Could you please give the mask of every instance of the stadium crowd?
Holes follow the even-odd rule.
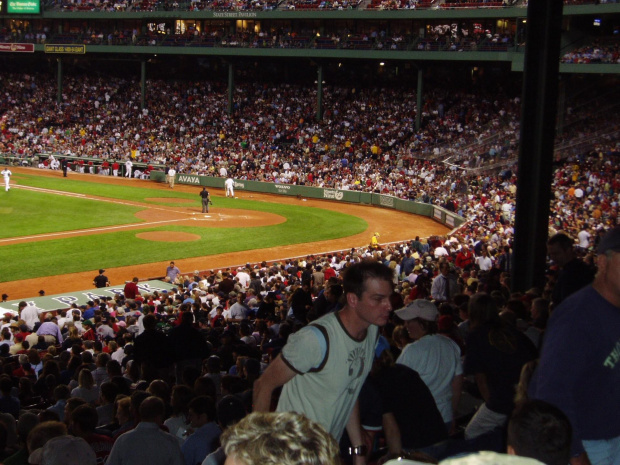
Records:
[[[49,28],[23,30],[19,27],[0,28],[0,39],[6,42],[81,44],[85,45],[134,46],[148,46],[264,48],[362,49],[385,50],[444,51],[510,51],[518,41],[514,32],[474,22],[460,24],[453,22],[449,24],[428,24],[425,34],[419,35],[404,31],[388,31],[381,29],[353,32],[347,29],[328,30],[321,33],[315,29],[301,29],[295,30],[285,27],[259,31],[232,31],[223,26],[201,30],[191,27],[183,31],[161,30],[142,31],[134,27],[125,29],[121,26],[106,30],[78,25],[70,28],[70,32],[51,33]],[[618,63],[618,42],[612,37],[607,39],[598,39],[594,43],[575,48],[561,57],[561,62],[582,64],[597,63]],[[375,9],[392,9],[394,0],[376,0]]]
[[[234,1],[216,0],[194,0],[190,1],[166,0],[161,1],[147,0],[85,0],[81,1],[61,0],[47,3],[46,8],[62,11],[167,11],[188,11],[211,10],[236,11],[256,10],[293,9],[337,10],[361,8],[368,9],[377,8],[377,3],[373,1],[366,4],[360,1],[337,0],[333,1],[321,0],[287,1],[281,0],[277,1],[241,0]],[[527,0],[502,0],[498,1],[478,0],[409,0],[405,1],[380,1],[388,9],[418,9],[441,8],[492,8],[516,6],[527,6]],[[564,0],[564,4],[586,4],[613,3],[617,0]]]
[[[513,397],[522,366],[536,358],[551,310],[593,277],[595,265],[617,253],[618,243],[608,250],[602,234],[617,225],[620,182],[617,141],[601,142],[587,153],[558,162],[554,172],[547,286],[518,294],[510,290],[511,249],[517,174],[511,160],[518,127],[519,99],[502,95],[484,96],[429,89],[424,112],[424,130],[414,132],[414,96],[386,88],[377,90],[333,88],[326,91],[325,122],[314,122],[313,91],[299,86],[240,85],[234,116],[226,117],[224,91],[215,84],[149,82],[149,109],[141,111],[134,82],[112,78],[67,78],[62,106],[54,104],[52,84],[32,75],[3,80],[3,91],[0,151],[24,157],[51,152],[112,161],[130,160],[173,166],[178,172],[372,191],[440,205],[467,218],[466,224],[449,236],[425,238],[273,263],[248,264],[242,268],[183,273],[171,263],[164,278],[176,285],[172,292],[141,295],[130,289],[116,299],[103,298],[53,314],[41,312],[24,302],[18,315],[4,317],[0,339],[3,375],[0,381],[0,429],[8,430],[3,463],[22,463],[50,437],[69,434],[85,439],[100,460],[115,465],[141,441],[147,423],[155,423],[177,438],[168,446],[163,431],[161,447],[146,443],[157,453],[186,464],[223,463],[221,450],[213,457],[220,433],[252,409],[252,386],[285,345],[289,336],[319,318],[346,306],[342,277],[353,264],[368,260],[380,261],[393,271],[391,309],[411,309],[391,315],[381,332],[389,350],[381,352],[373,383],[395,375],[394,364],[416,369],[425,384],[410,384],[434,402],[423,419],[438,426],[426,440],[404,436],[399,448],[386,428],[384,442],[391,454],[419,448],[437,459],[454,452],[489,447],[501,450],[494,428],[481,428],[472,408],[458,402],[462,392],[469,392],[496,414],[494,425],[502,424],[514,406]],[[459,388],[447,395],[446,384],[410,362],[418,338],[437,336],[456,355],[448,380]],[[496,328],[506,340],[519,341],[518,358],[510,358],[510,372],[484,358],[476,324]],[[363,406],[389,404],[380,394],[362,391],[364,423],[369,436],[382,429],[384,412],[372,412]],[[480,172],[476,169],[498,159],[506,164],[496,173]],[[455,163],[441,163],[461,146],[466,154]],[[414,322],[408,316],[415,308],[433,325]],[[479,380],[485,373],[492,395]],[[419,323],[425,332],[422,336],[412,327]],[[520,393],[525,396],[527,380],[522,381]],[[488,309],[482,322],[481,307]]]
[[[142,293],[129,283],[117,298],[103,297],[56,312],[43,312],[23,301],[17,315],[5,315],[1,329],[0,430],[4,432],[3,463],[39,463],[31,454],[53,436],[70,434],[85,439],[101,463],[124,463],[138,444],[154,448],[153,439],[141,438],[142,422],[156,423],[169,446],[157,445],[157,453],[184,464],[224,463],[216,442],[222,431],[251,411],[254,382],[284,348],[290,335],[323,316],[338,311],[348,304],[341,279],[354,264],[371,261],[384,263],[393,278],[389,306],[396,311],[381,330],[383,350],[367,383],[372,387],[400,365],[416,370],[424,383],[407,378],[398,378],[398,391],[422,390],[408,403],[401,399],[392,408],[417,409],[421,424],[403,423],[403,445],[395,445],[387,428],[383,440],[390,453],[400,456],[407,450],[418,449],[437,459],[459,452],[488,448],[503,451],[500,428],[514,407],[515,385],[526,365],[518,392],[526,397],[528,377],[542,341],[551,311],[593,278],[597,251],[620,249],[620,228],[609,234],[615,242],[602,238],[603,232],[586,238],[580,231],[577,243],[561,232],[549,240],[551,261],[546,287],[521,293],[510,292],[511,235],[508,228],[494,233],[504,245],[496,254],[494,238],[468,236],[465,229],[452,235],[363,248],[272,263],[263,262],[230,269],[184,273],[172,263],[162,273],[175,287],[169,292]],[[384,391],[369,388],[361,393],[362,423],[371,438],[386,426],[374,405],[391,405]],[[511,370],[502,369],[490,359],[479,335],[479,326],[500,328],[504,337],[518,341],[518,352],[498,348]],[[450,373],[435,372],[411,354],[420,349],[429,357],[440,356],[415,341],[440,341],[455,357]],[[491,425],[478,425],[472,406],[458,401],[469,393],[500,412]],[[148,414],[152,395],[163,405],[156,421]],[[426,322],[422,335],[413,330],[411,312]],[[492,395],[488,398],[477,373],[486,373]],[[445,393],[446,375],[448,385],[457,379],[458,390]],[[96,276],[95,284],[105,286],[106,280]]]
[[[564,63],[578,63],[576,64],[591,63],[614,64],[620,63],[620,46],[613,40],[607,41],[597,41],[572,50],[563,56],[561,62]]]
[[[27,158],[40,154],[56,154],[40,156],[39,166],[59,169],[63,154],[86,158],[76,169],[92,173],[119,174],[127,161],[172,167],[178,172],[270,182],[373,192],[444,206],[469,220],[468,227],[475,224],[481,235],[492,237],[501,216],[510,223],[514,209],[516,186],[515,161],[518,143],[520,100],[502,93],[491,95],[428,89],[422,116],[424,129],[415,132],[415,94],[397,89],[363,89],[332,87],[325,90],[324,119],[318,123],[314,118],[316,96],[311,88],[293,85],[240,84],[237,89],[233,116],[227,116],[224,87],[213,83],[148,81],[148,109],[140,109],[135,82],[114,78],[67,78],[61,105],[53,101],[53,84],[35,75],[14,75],[3,81],[3,89],[10,97],[0,102],[0,153]],[[558,166],[553,188],[555,193],[554,213],[562,212],[562,229],[576,235],[587,219],[591,229],[617,222],[618,170],[612,159],[618,151],[617,140],[598,137],[587,150]],[[566,144],[618,120],[608,112],[594,113],[586,103],[576,101],[566,120],[571,130],[562,142]],[[489,166],[500,166],[491,174],[480,171]],[[144,177],[144,170],[135,170],[133,176]],[[601,213],[587,217],[597,207]],[[573,191],[583,192],[575,199]]]
[[[64,0],[53,4],[51,8],[67,11],[183,11],[214,10],[263,10],[286,9],[354,9],[360,7],[361,1],[336,0],[332,1],[268,1],[248,0],[240,1],[206,0],[186,2],[172,1],[130,1],[126,0],[108,1],[91,0],[80,2],[68,1]],[[395,4],[392,9],[401,8],[405,9],[416,8],[430,8],[442,3],[438,1],[416,1],[404,2],[396,8]],[[466,2],[461,2],[459,6],[475,8],[486,7],[509,6],[514,3],[507,0],[503,2],[474,2],[470,5]]]
[[[291,85],[240,84],[236,90],[234,115],[227,116],[225,91],[221,84],[148,81],[148,108],[140,109],[136,84],[128,80],[91,78],[67,79],[62,102],[59,107],[52,98],[54,83],[28,75],[5,80],[3,86],[12,97],[3,102],[1,151],[12,155],[30,157],[40,152],[123,161],[128,158],[138,162],[174,164],[178,173],[218,174],[222,166],[237,178],[377,191],[405,195],[407,188],[395,186],[406,182],[397,171],[440,148],[441,144],[468,145],[501,130],[514,138],[518,120],[519,101],[505,96],[481,97],[473,94],[429,89],[422,116],[426,127],[417,133],[413,128],[415,121],[415,94],[387,88],[374,90],[336,87],[325,90],[323,121],[314,120],[316,96],[313,88]],[[380,178],[387,174],[398,181],[384,187]],[[480,157],[489,149],[481,146]]]
[[[170,46],[265,48],[336,48],[356,49],[438,51],[436,50],[463,51],[507,50],[516,42],[512,33],[502,33],[483,28],[481,24],[475,23],[458,27],[457,23],[430,26],[425,36],[418,36],[394,30],[390,35],[384,29],[354,33],[345,29],[324,32],[323,36],[316,30],[281,28],[273,28],[268,31],[240,31],[232,33],[225,27],[200,31],[190,27],[186,31],[174,33],[168,29],[164,35],[157,31],[141,31],[135,28],[131,29],[116,28],[107,30],[78,26],[71,28],[71,32],[50,33],[49,28],[25,31],[18,28],[0,30],[0,36],[7,42],[53,43],[95,45]],[[389,3],[377,3],[377,9],[389,8]]]

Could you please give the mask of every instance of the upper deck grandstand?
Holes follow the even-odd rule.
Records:
[[[218,176],[218,166],[229,165],[237,178],[376,192],[446,204],[450,195],[439,195],[447,180],[421,188],[415,178],[433,181],[436,170],[464,174],[474,179],[485,173],[516,172],[526,9],[524,2],[482,3],[439,1],[386,12],[377,2],[360,2],[356,8],[324,7],[304,13],[284,3],[271,10],[248,13],[241,4],[214,7],[206,3],[133,5],[112,8],[86,3],[44,3],[40,16],[2,14],[4,41],[33,44],[34,54],[2,54],[5,74],[3,88],[11,98],[3,100],[3,153],[28,158],[49,152],[92,159],[134,159],[148,165],[175,164],[178,172]],[[556,139],[556,160],[615,148],[618,138],[617,52],[619,5],[611,3],[566,2],[561,64],[562,88]],[[85,55],[54,54],[49,45],[81,45]],[[605,58],[592,59],[592,48]],[[604,77],[587,77],[604,71]]]

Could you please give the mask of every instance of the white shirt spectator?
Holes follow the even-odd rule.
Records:
[[[57,323],[59,327],[62,330],[64,328],[68,321],[72,321],[72,318],[69,316],[63,317],[65,318],[59,317],[57,319]]]
[[[124,350],[124,348],[119,347],[118,349],[111,354],[111,359],[117,361],[120,365],[125,355]]]
[[[441,246],[434,248],[434,252],[435,258],[440,258],[440,257],[449,255],[448,251],[442,246]]]
[[[31,331],[35,324],[40,321],[39,316],[39,310],[36,306],[32,305],[27,305],[22,311],[20,317],[28,326]]]
[[[579,247],[585,249],[589,248],[590,244],[590,239],[591,235],[588,231],[584,229],[585,230],[581,230],[578,234]]]
[[[479,256],[477,257],[476,258],[476,263],[479,267],[481,271],[487,271],[491,269],[493,265],[493,261],[492,260],[489,256]]]
[[[246,271],[242,270],[241,270],[237,272],[236,276],[239,281],[239,283],[244,291],[248,288],[250,281],[250,276]]]
[[[103,339],[108,338],[114,339],[114,333],[113,329],[107,324],[103,324],[98,327],[97,326],[96,332],[99,337]]]

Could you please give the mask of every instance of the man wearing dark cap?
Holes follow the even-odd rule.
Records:
[[[89,300],[87,303],[87,307],[83,310],[82,315],[83,319],[92,319],[95,315],[95,309],[94,302]]]
[[[91,320],[87,319],[88,320],[84,320],[81,324],[83,329],[83,332],[81,336],[83,340],[96,340],[96,334],[94,328],[94,324]]]
[[[596,261],[598,269],[594,282],[568,297],[554,311],[549,321],[538,368],[533,377],[529,390],[531,398],[544,400],[559,407],[568,417],[573,428],[572,455],[571,464],[605,464],[620,463],[620,424],[618,417],[620,406],[620,227],[616,227],[607,233],[599,243]]]
[[[100,269],[99,271],[99,275],[94,278],[93,283],[96,288],[101,288],[110,286],[110,283],[108,277],[104,275],[105,271],[104,269]]]
[[[201,199],[202,205],[202,213],[209,213],[209,203],[211,202],[210,198],[210,194],[206,189],[204,186],[202,190],[199,194],[202,200]]]

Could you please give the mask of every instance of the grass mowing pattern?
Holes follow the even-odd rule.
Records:
[[[250,250],[346,237],[364,231],[368,224],[360,218],[319,208],[237,199],[218,198],[214,199],[214,207],[239,208],[271,212],[285,217],[287,221],[278,225],[244,228],[240,217],[240,228],[209,228],[173,226],[114,232],[95,235],[20,244],[1,246],[3,260],[0,269],[0,282],[114,267],[210,255],[236,251]],[[198,187],[196,194],[164,191],[155,189],[97,184],[74,180],[58,180],[33,176],[20,176],[20,184],[127,200],[142,201],[146,198],[163,197],[185,198],[193,200],[199,206]],[[148,231],[179,231],[200,235],[201,241],[171,243],[147,241],[134,237],[137,233]],[[20,206],[25,200],[22,195],[32,193],[23,189],[15,189],[10,192],[12,207],[6,208],[4,201],[1,210],[6,224],[12,222],[12,217],[18,215]],[[40,209],[40,215],[31,214],[29,222],[38,222],[43,227],[50,215],[50,210],[41,207],[45,202],[36,204]],[[96,204],[108,205],[123,215],[133,208],[125,206],[92,201]],[[77,215],[77,223],[67,224],[64,230],[83,229],[81,216]],[[26,235],[12,225],[8,231],[13,236]],[[75,199],[51,194],[39,194],[49,198],[58,198],[64,201]],[[114,213],[108,216],[114,219],[113,224],[119,224]],[[181,203],[185,207],[195,204]],[[205,268],[209,266],[205,257]],[[12,208],[13,213],[5,213]]]
[[[146,198],[178,198],[194,200],[196,205],[200,205],[200,199],[198,195],[199,190],[198,188],[195,196],[188,193],[170,191],[140,187],[113,185],[72,179],[58,178],[40,177],[33,175],[24,175],[20,174],[19,183],[28,186],[59,191],[77,193],[120,200],[134,201],[158,204],[158,202],[147,201]],[[188,206],[188,202],[178,203],[183,206]],[[171,206],[170,202],[164,205]]]
[[[139,221],[134,214],[144,208],[139,207],[125,206],[87,199],[56,195],[22,189],[12,189],[2,197],[2,210],[3,226],[0,230],[0,238],[6,238],[65,231],[79,229],[85,229],[106,226],[135,223]]]

